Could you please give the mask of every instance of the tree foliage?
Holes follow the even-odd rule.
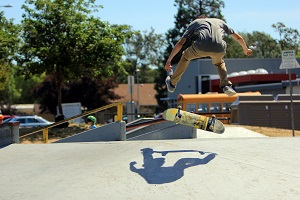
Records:
[[[34,88],[43,81],[44,81],[45,77],[45,74],[41,74],[43,75],[37,75],[31,76],[31,77],[26,79],[24,76],[24,75],[14,77],[15,81],[15,85],[17,92],[18,90],[19,97],[17,98],[16,99],[15,103],[20,104],[35,103],[39,103],[35,97],[33,95]]]
[[[243,52],[242,48],[234,39],[229,36],[227,36],[224,38],[227,44],[227,46],[225,58],[272,58],[276,58],[281,56],[280,48],[278,44],[275,39],[274,39],[269,35],[265,33],[256,31],[255,31],[251,33],[239,33],[244,39],[246,43],[248,46],[252,46],[253,50],[253,54],[249,57],[245,56]]]
[[[252,57],[257,58],[279,58],[281,55],[280,47],[276,41],[275,39],[274,39],[269,35],[268,34],[256,31],[255,31],[251,34],[247,34],[248,41],[247,43],[252,46],[253,46],[254,49]]]
[[[112,89],[116,87],[117,85],[113,76],[106,79],[100,79],[89,77],[83,77],[79,79],[64,83],[62,90],[62,98],[63,102],[67,103],[72,102],[81,102],[81,105],[89,110],[97,108],[107,104],[112,100],[120,98],[119,96],[113,93]],[[56,84],[54,75],[48,75],[43,82],[39,83],[34,88],[33,94],[34,98],[39,100],[41,106],[42,112],[49,111],[56,114],[57,104],[52,103],[57,99]]]
[[[0,91],[0,105],[5,105],[9,107],[11,104],[16,103],[17,103],[17,100],[21,97],[21,93],[18,90],[16,84],[17,82],[14,76],[14,69],[8,68],[7,67],[7,71],[4,72],[3,76],[5,76],[6,80],[3,85],[3,90]]]
[[[122,83],[127,83],[127,75],[136,75],[138,70],[140,71],[139,78],[141,83],[153,83],[155,75],[155,69],[162,64],[163,59],[163,55],[165,44],[165,37],[161,34],[156,34],[154,29],[152,27],[149,32],[147,31],[139,32],[141,31],[136,31],[131,37],[126,39],[124,44],[126,65],[124,66],[127,73],[119,77],[119,81]]]
[[[229,36],[225,36],[224,39],[227,45],[226,51],[225,58],[243,58],[245,57],[245,53],[244,55],[242,48],[234,39]],[[246,43],[248,39],[246,33],[239,33],[245,40]]]
[[[108,77],[110,78],[100,80],[100,79],[88,77],[82,77],[81,79],[73,81],[68,84],[68,89],[64,97],[64,101],[67,102],[81,102],[82,106],[86,107],[89,110],[91,110],[99,107],[105,105],[109,104],[111,100],[115,100],[120,98],[120,96],[114,93],[112,89],[113,89],[118,86],[117,85],[116,81],[114,76]]]
[[[4,13],[0,11],[0,65],[0,91],[3,91],[5,88],[10,79],[10,75],[13,71],[13,64],[10,62],[12,61],[14,56],[17,51],[19,40],[18,36],[20,31],[20,27],[19,26],[14,24],[12,20],[8,20],[4,17]]]
[[[55,84],[57,95],[55,101],[59,107],[59,113],[62,113],[62,98],[61,94],[64,83],[71,80],[75,80],[85,76],[90,76],[107,77],[124,70],[121,64],[124,53],[122,45],[126,37],[130,35],[129,26],[112,26],[89,14],[93,11],[89,8],[95,7],[94,0],[26,0],[22,7],[25,11],[22,22],[23,29],[22,36],[23,43],[20,49],[20,55],[17,62],[20,64],[19,71],[27,76],[45,73],[54,77]]]
[[[162,112],[169,107],[167,101],[160,100],[163,98],[166,98],[168,93],[167,92],[166,86],[165,84],[166,72],[163,66],[162,66],[157,69],[158,76],[155,77],[155,84],[154,89],[155,89],[157,93],[156,93],[155,97],[157,101],[158,105],[156,109],[156,113],[158,113]]]
[[[282,51],[283,50],[295,50],[296,53],[296,55],[299,50],[300,44],[300,35],[298,30],[296,29],[290,28],[285,26],[282,22],[279,22],[275,24],[272,24],[272,26],[279,34],[280,38],[278,42],[279,42]]]
[[[19,43],[19,39],[18,37],[20,30],[20,26],[14,24],[12,20],[8,20],[4,17],[4,13],[0,11],[0,69],[0,107],[4,113],[9,113],[8,109],[3,109],[3,105],[6,105],[6,108],[9,108],[11,103],[15,102],[15,101],[20,95],[16,89],[15,84],[14,73],[14,69],[15,65],[12,62],[14,55],[16,54]]]

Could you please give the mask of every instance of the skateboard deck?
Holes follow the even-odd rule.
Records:
[[[225,129],[224,124],[220,121],[214,117],[209,117],[192,113],[185,111],[184,111],[179,108],[178,109],[174,108],[170,108],[166,110],[165,110],[163,114],[163,118],[168,121],[172,121],[176,123],[193,127],[207,131],[208,131],[220,134],[224,133]]]

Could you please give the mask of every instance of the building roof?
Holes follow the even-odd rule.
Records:
[[[259,84],[263,84],[280,83],[281,87],[282,86],[281,82],[285,80],[289,80],[289,75],[287,74],[250,74],[246,75],[238,76],[234,77],[230,77],[228,78],[234,85],[242,87],[241,86],[255,87]],[[221,89],[219,87],[220,81],[220,79],[214,79],[216,80],[211,80],[211,92],[217,92]],[[296,79],[296,74],[292,74],[291,77],[293,80]]]
[[[187,102],[211,102],[216,101],[221,102],[230,102],[234,101],[237,97],[242,96],[259,96],[262,94],[259,92],[245,92],[243,93],[236,93],[236,94],[232,96],[228,96],[227,94],[223,93],[215,93],[197,94],[179,94],[178,99],[178,101],[183,101],[183,100]],[[224,98],[224,101],[223,100]]]
[[[140,101],[139,105],[142,106],[157,105],[157,102],[155,98],[156,93],[157,93],[155,89],[154,88],[154,84],[152,83],[148,84],[135,84],[134,87],[134,91],[132,95],[132,98],[134,102],[137,102],[138,100],[137,89],[139,85],[139,101]],[[131,100],[131,94],[129,93],[128,84],[119,84],[117,88],[113,89],[113,90],[117,95],[121,96],[121,99],[115,100],[115,102],[118,101],[130,102]]]

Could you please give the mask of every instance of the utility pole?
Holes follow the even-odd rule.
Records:
[[[136,69],[137,79],[137,113],[139,116],[140,112],[140,104],[139,89],[139,76],[140,70],[138,69]]]

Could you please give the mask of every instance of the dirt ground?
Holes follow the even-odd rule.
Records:
[[[237,125],[225,125],[228,126],[237,126],[245,128],[258,133],[271,137],[289,137],[293,136],[293,133],[291,129],[284,129],[268,127],[251,126]],[[296,136],[300,136],[300,130],[294,130],[294,135]]]
[[[65,128],[53,128],[49,129],[48,138],[48,142],[50,143],[58,140],[64,138],[80,133],[89,129],[87,125],[80,125],[72,124]],[[29,133],[34,131],[38,129],[31,128],[33,129],[20,129],[20,143],[25,144],[39,143],[43,143],[42,138],[42,131],[29,135],[28,136]]]
[[[72,124],[68,126],[70,127],[64,128],[55,128],[49,129],[49,134],[48,138],[49,143],[53,142],[62,138],[68,137],[75,134],[88,130],[88,127],[84,125],[79,126],[75,124]],[[240,125],[230,125],[226,124],[225,126],[237,126],[245,128],[264,135],[271,137],[292,137],[293,135],[292,130],[288,129],[283,129],[267,127],[248,126]],[[33,129],[20,129],[20,143],[25,144],[32,144],[43,143],[42,138],[42,132],[39,132],[25,137],[21,137],[35,130]],[[295,136],[300,136],[300,130],[295,130],[294,133]]]

